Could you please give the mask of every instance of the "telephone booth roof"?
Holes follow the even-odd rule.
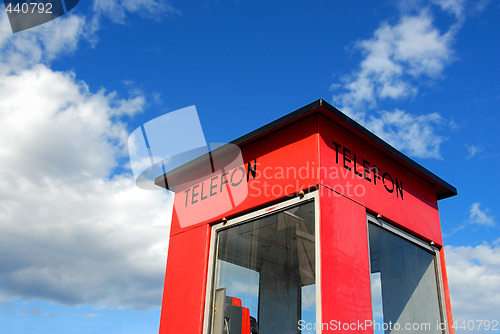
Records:
[[[232,141],[230,145],[244,146],[292,124],[313,114],[318,113],[326,117],[350,132],[362,140],[383,152],[393,160],[402,166],[411,171],[428,182],[435,188],[436,196],[438,200],[445,199],[457,195],[456,188],[402,153],[348,116],[322,99],[319,99],[278,119]],[[202,156],[156,178],[155,183],[159,186],[169,189],[169,187],[165,180],[172,178],[202,161],[208,158],[208,156]],[[225,149],[224,146],[213,151],[214,156],[217,152]]]

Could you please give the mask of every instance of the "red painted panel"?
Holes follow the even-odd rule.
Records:
[[[241,307],[242,306],[241,299],[234,297],[232,297],[232,305],[239,306]]]
[[[446,268],[444,249],[444,247],[440,249],[439,253],[440,259],[441,269],[443,284],[444,293],[446,309],[446,317],[447,315],[449,333],[454,334],[455,332],[454,328],[453,327],[453,320],[452,313],[450,296],[448,280]]]
[[[169,248],[162,304],[159,334],[184,333],[202,333],[205,300],[205,294],[208,265],[209,245],[211,230],[210,226],[205,225],[171,237],[169,243]]]
[[[245,307],[243,307],[242,312],[242,320],[243,318],[242,325],[242,334],[251,334],[251,330],[250,315],[249,309]]]
[[[321,183],[330,188],[356,201],[374,213],[380,214],[387,220],[391,221],[425,240],[433,241],[441,247],[442,241],[435,187],[407,169],[403,167],[388,156],[322,115],[319,123],[320,143]]]
[[[210,185],[210,180],[214,177],[214,184],[221,185],[221,174],[216,172],[205,176],[196,174],[196,171],[185,173],[174,181],[182,186],[175,189],[174,216],[179,218],[172,221],[171,236],[198,225],[216,221],[229,216],[296,193],[300,190],[309,188],[318,184],[318,176],[312,172],[311,166],[318,166],[318,150],[317,115],[313,115],[241,147],[242,156],[245,163],[244,167],[248,173],[248,162],[252,167],[256,166],[255,178],[250,174],[246,197],[236,205],[229,200],[229,189],[224,188],[222,192],[218,186],[218,194],[203,201],[199,200],[201,196],[202,180],[205,180],[203,188],[206,196]],[[178,222],[183,215],[176,213],[181,210],[186,211],[191,210],[200,222],[187,225]],[[194,186],[197,194],[194,205],[189,197],[186,203],[186,193],[191,194]],[[233,196],[237,188],[238,195],[242,194],[241,185],[233,188]],[[226,181],[230,179],[233,169],[222,179]],[[224,165],[218,161],[214,157],[215,165]]]
[[[328,196],[329,189],[324,188],[320,193],[320,234],[321,256],[321,283],[322,323],[328,323],[321,333],[340,333],[344,332],[361,333],[372,333],[370,328],[362,328],[346,331],[331,327],[332,322],[340,326],[345,323],[349,325],[371,320],[371,293],[370,286],[368,238],[366,218],[366,211],[362,206],[342,196]]]

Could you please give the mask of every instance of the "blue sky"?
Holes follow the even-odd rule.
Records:
[[[157,0],[81,1],[69,14],[39,27],[13,34],[4,11],[0,19],[0,333],[155,333],[158,329],[169,221],[168,196],[135,187],[128,164],[127,137],[136,127],[167,112],[196,104],[207,142],[227,142],[322,97],[456,187],[460,196],[439,201],[455,320],[500,320],[500,243],[497,166],[500,162],[500,85],[498,80],[500,16],[500,4],[492,0],[291,1],[286,4],[240,0],[161,1]]]

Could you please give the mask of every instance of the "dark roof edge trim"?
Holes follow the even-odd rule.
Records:
[[[399,151],[345,114],[321,98],[315,101],[253,131],[232,141],[231,144],[240,145],[252,140],[263,135],[269,131],[282,126],[321,107],[325,108],[329,112],[355,129],[373,141],[394,156],[395,160],[401,160],[417,172],[417,174],[422,174],[435,185],[439,185],[441,189],[437,189],[437,196],[438,200],[443,199],[457,195],[456,188],[427,169],[404,154]]]
[[[241,146],[279,128],[284,126],[289,123],[294,122],[316,110],[322,108],[329,113],[342,121],[352,128],[347,130],[353,130],[360,133],[390,154],[392,154],[394,160],[405,165],[422,177],[427,180],[435,186],[437,198],[439,200],[451,197],[457,195],[456,188],[416,162],[380,138],[345,114],[322,99],[319,99],[313,102],[259,128],[230,142],[230,144]],[[160,176],[155,180],[157,184],[161,183],[165,176]],[[174,173],[181,167],[167,174]]]

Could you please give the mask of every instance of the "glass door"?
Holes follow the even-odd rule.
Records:
[[[266,214],[243,221],[216,228],[213,279],[212,285],[209,333],[216,334],[250,333],[254,334],[307,333],[299,330],[299,321],[314,323],[316,319],[316,246],[315,237],[316,229],[314,201],[303,202],[299,204],[276,210],[270,214]]]

